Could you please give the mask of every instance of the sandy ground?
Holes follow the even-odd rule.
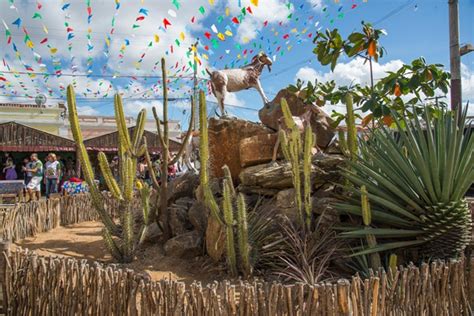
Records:
[[[105,263],[109,263],[113,262],[102,240],[100,233],[103,225],[97,222],[87,222],[65,227],[60,227],[49,232],[40,234],[35,237],[27,238],[16,245],[33,250],[39,255],[50,256],[68,256],[80,259],[86,259],[92,261],[99,261]],[[144,272],[150,275],[153,280],[168,279],[179,280],[188,283],[192,283],[195,279],[205,284],[210,283],[216,277],[216,273],[211,271],[207,268],[208,264],[198,259],[192,260],[176,258],[165,256],[162,247],[156,244],[146,244],[144,248],[138,251],[136,260],[132,263],[123,266],[134,270],[138,272]]]

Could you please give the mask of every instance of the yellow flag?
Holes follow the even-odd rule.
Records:
[[[220,33],[218,33],[217,36],[222,42],[223,40],[224,42],[225,38],[224,34]]]
[[[230,15],[230,10],[227,6],[225,10],[225,15],[228,16]]]
[[[48,34],[48,29],[47,28],[43,23],[43,29],[46,34]]]
[[[230,37],[234,35],[233,34],[230,30],[226,30],[225,33],[226,35]]]
[[[51,48],[50,50],[51,54],[55,54],[57,52],[57,48]]]
[[[159,44],[160,38],[156,33],[154,36],[154,40],[157,44],[158,42]]]
[[[258,6],[258,2],[260,1],[257,0],[251,0],[251,2],[254,6]]]
[[[34,47],[33,43],[31,42],[33,41],[27,41],[26,45],[28,45],[26,46],[30,48],[30,49]]]
[[[185,36],[184,32],[181,32],[180,34],[180,38],[183,42],[185,40]]]
[[[207,60],[209,60],[209,58],[207,54],[202,54],[203,58]]]
[[[209,0],[209,3],[212,5],[214,5],[214,0]]]
[[[105,40],[107,47],[110,47],[110,42],[107,37]]]

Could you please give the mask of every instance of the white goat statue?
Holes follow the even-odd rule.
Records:
[[[260,94],[265,105],[270,102],[269,101],[264,92],[259,79],[264,67],[267,66],[269,71],[271,72],[272,61],[265,53],[259,53],[258,55],[254,56],[251,63],[241,68],[218,70],[211,72],[207,69],[206,70],[211,77],[210,82],[211,80],[212,91],[217,100],[222,115],[225,116],[226,114],[224,107],[225,98],[228,92],[235,92],[251,88],[255,88]]]

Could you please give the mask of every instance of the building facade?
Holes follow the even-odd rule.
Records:
[[[66,112],[66,107],[62,102],[55,105],[40,106],[32,104],[0,103],[0,123],[15,122],[27,126],[55,135],[71,139],[73,138]],[[90,139],[99,136],[115,132],[116,128],[115,116],[99,116],[79,115],[79,120],[84,139]],[[181,127],[179,121],[169,120],[169,130],[170,138],[177,141],[181,132]],[[147,120],[144,128],[148,131],[156,133],[156,125],[154,120]],[[136,125],[136,119],[132,117],[126,117],[126,121],[127,127],[132,127]]]

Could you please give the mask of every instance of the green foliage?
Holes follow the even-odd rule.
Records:
[[[138,156],[138,153],[143,151],[141,144],[146,116],[146,111],[142,110],[138,116],[132,142],[126,125],[121,98],[117,93],[114,104],[119,138],[120,174],[120,185],[113,176],[105,154],[100,151],[98,158],[101,171],[109,190],[114,198],[119,200],[120,226],[116,225],[105,209],[103,199],[95,180],[88,154],[84,145],[78,119],[74,92],[72,86],[68,86],[67,92],[69,115],[74,138],[79,150],[79,156],[85,179],[90,188],[94,206],[99,213],[104,224],[103,237],[107,248],[114,258],[120,262],[131,262],[136,248],[143,240],[149,220],[148,202],[150,192],[143,189],[139,191],[142,197],[143,207],[143,223],[138,232],[134,232],[134,222],[131,204],[133,198],[135,173]]]
[[[377,62],[379,57],[383,57],[385,50],[379,43],[381,36],[386,35],[384,30],[375,29],[368,23],[362,22],[362,32],[353,32],[344,40],[337,29],[319,32],[314,41],[317,47],[313,50],[322,66],[330,64],[332,72],[340,57],[343,53],[350,58],[355,57],[363,58],[368,62],[370,69],[371,84],[367,86],[356,84],[349,87],[337,87],[332,83],[327,86],[324,94],[319,91],[324,85],[318,84],[319,90],[313,93],[319,97],[324,97],[325,101],[333,104],[344,103],[345,96],[349,90],[353,95],[355,105],[363,112],[371,112],[371,119],[379,119],[390,115],[392,110],[410,115],[419,115],[424,107],[419,105],[425,103],[427,98],[434,97],[438,90],[446,94],[448,90],[450,77],[449,73],[443,70],[443,64],[427,64],[424,58],[420,57],[414,60],[409,64],[404,65],[394,72],[389,72],[386,76],[375,83],[373,76],[372,60]],[[345,117],[341,114],[334,111],[333,116],[337,126]],[[412,95],[414,96],[407,101],[402,97]],[[443,106],[446,104],[436,101],[436,106]],[[384,124],[391,123],[391,120],[385,120]]]
[[[474,139],[471,135],[470,127],[466,126],[466,112],[459,114],[443,110],[437,117],[433,117],[429,111],[424,111],[422,120],[417,116],[410,120],[392,110],[396,133],[384,127],[371,131],[368,142],[360,142],[360,159],[349,162],[350,170],[346,170],[342,173],[353,185],[346,188],[353,196],[347,203],[338,204],[337,208],[342,212],[362,216],[361,200],[363,185],[367,188],[367,195],[371,202],[372,227],[363,229],[357,226],[341,235],[350,238],[359,238],[374,235],[378,241],[377,246],[366,249],[356,249],[356,255],[384,252],[399,248],[417,248],[421,257],[440,258],[449,258],[459,256],[471,239],[471,215],[464,196],[474,180]]]

